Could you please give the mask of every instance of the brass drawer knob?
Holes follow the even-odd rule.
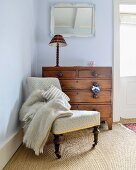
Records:
[[[93,98],[98,98],[98,95],[97,94],[93,94]]]
[[[58,72],[57,75],[58,77],[62,77],[63,75],[63,73],[62,72]]]
[[[95,107],[94,109],[93,107],[92,111],[96,111]]]
[[[92,72],[91,70],[91,75],[94,77],[98,77],[98,73],[94,70]]]

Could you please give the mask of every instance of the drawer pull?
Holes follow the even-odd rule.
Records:
[[[99,93],[100,93],[101,89],[99,84],[97,82],[93,82],[91,89],[91,91],[93,94],[93,98],[97,98]]]
[[[91,73],[93,77],[98,77],[98,74],[94,69]]]
[[[57,75],[58,77],[62,77],[63,75],[63,73],[62,72],[58,72]]]
[[[98,95],[97,94],[93,94],[93,98],[98,98]]]
[[[93,107],[92,111],[96,111],[95,107],[94,109]]]

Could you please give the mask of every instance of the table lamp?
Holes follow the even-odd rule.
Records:
[[[52,39],[49,44],[51,46],[57,47],[56,50],[56,67],[59,67],[59,47],[63,47],[67,45],[67,44],[62,35],[55,35]]]

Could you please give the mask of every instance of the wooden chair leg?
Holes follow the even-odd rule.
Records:
[[[98,142],[98,138],[99,130],[98,126],[95,126],[93,130],[94,136],[94,143],[92,147],[94,148],[97,144]]]
[[[58,159],[62,158],[61,157],[60,151],[61,137],[63,135],[55,135],[54,133],[54,141],[55,149],[55,153]]]

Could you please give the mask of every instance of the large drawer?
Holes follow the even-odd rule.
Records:
[[[78,75],[79,78],[100,78],[111,79],[112,75],[112,71],[111,68],[106,67],[108,68],[100,68],[102,67],[98,68],[99,67],[95,68],[95,67],[88,70],[83,69],[85,70],[79,70]]]
[[[43,71],[43,76],[46,77],[56,77],[60,79],[63,78],[75,78],[76,76],[76,71],[72,70],[74,71],[61,71],[57,70],[59,71],[55,70],[56,71],[52,70],[47,70],[49,71]]]
[[[111,80],[87,80],[81,79],[83,80],[60,80],[61,86],[63,90],[68,89],[72,89],[70,90],[75,89],[82,89],[80,90],[85,89],[91,89],[92,86],[95,81],[101,88],[102,89],[110,89],[112,88],[112,84]]]
[[[93,98],[93,96],[92,92],[90,92],[86,90],[87,91],[65,91],[65,92],[70,98],[70,102],[73,103],[102,103],[106,104],[107,103],[111,103],[111,92],[110,90],[102,91],[98,94],[96,98]]]
[[[110,105],[93,105],[89,104],[91,105],[87,104],[76,104],[78,105],[75,104],[70,105],[72,106],[71,109],[74,110],[86,110],[93,111],[91,110],[98,111],[99,111],[102,118],[103,117],[111,117],[112,113],[112,106]]]

